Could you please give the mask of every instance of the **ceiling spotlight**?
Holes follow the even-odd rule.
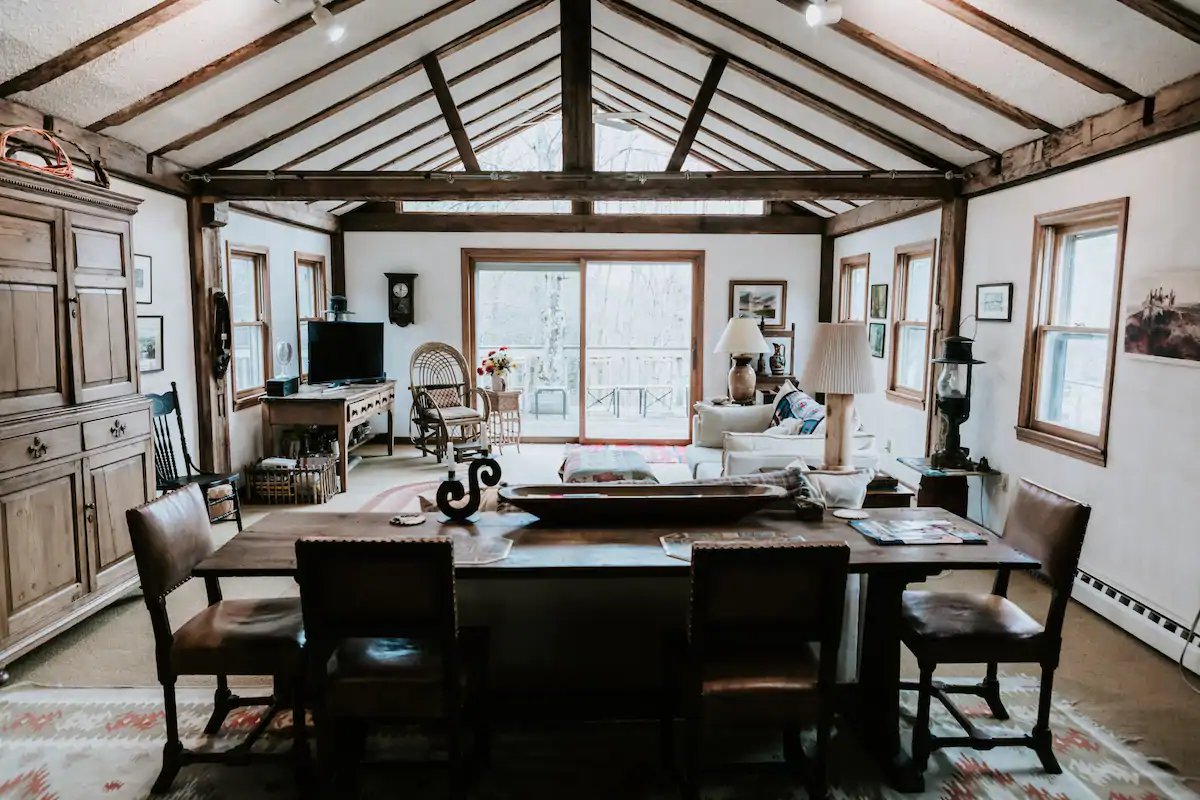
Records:
[[[336,42],[342,39],[346,32],[346,26],[338,21],[331,12],[322,5],[319,0],[313,0],[314,9],[311,14],[311,18],[318,28],[324,31],[327,38],[330,42]]]
[[[811,0],[805,12],[806,23],[811,27],[816,27],[832,25],[841,19],[843,11],[841,3],[837,0]]]

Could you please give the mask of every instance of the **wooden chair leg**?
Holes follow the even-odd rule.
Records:
[[[702,741],[702,721],[697,713],[688,714],[686,723],[685,758],[682,793],[684,800],[699,800],[699,780],[698,771]]]
[[[209,736],[215,735],[220,729],[231,708],[230,700],[233,695],[229,689],[227,677],[220,674],[217,678],[217,688],[214,695],[214,710],[204,729],[204,733]]]
[[[998,664],[990,662],[987,666],[987,673],[982,685],[984,699],[988,704],[994,718],[998,720],[1008,720],[1010,716],[1002,702],[1000,694],[1000,684],[998,678]]]
[[[182,765],[183,747],[179,736],[175,689],[174,680],[172,683],[163,683],[165,711],[165,719],[167,730],[167,742],[164,747],[162,769],[151,790],[152,794],[163,794],[169,791]]]
[[[912,756],[915,768],[923,774],[927,768],[931,750],[930,709],[933,691],[933,683],[934,665],[921,664],[918,692],[918,701],[917,716],[912,733]]]
[[[314,718],[317,753],[317,776],[318,794],[322,797],[337,797],[337,788],[336,784],[338,759],[337,746],[338,738],[333,718],[324,714],[319,703],[314,708]]]
[[[449,798],[465,798],[467,789],[466,770],[464,760],[463,735],[460,715],[452,715],[448,721],[448,774]]]
[[[828,769],[834,714],[833,705],[823,699],[818,721],[816,751],[810,765],[810,774],[808,780],[808,789],[810,800],[824,800],[828,793]]]
[[[308,743],[305,682],[302,678],[298,678],[294,681],[292,689],[293,739],[293,750],[298,788],[303,795],[310,782],[312,774],[312,755]]]
[[[235,519],[239,533],[243,530],[243,524],[239,490],[236,481],[231,483],[233,504],[234,503]]]
[[[1061,774],[1062,770],[1053,751],[1053,737],[1049,723],[1052,702],[1053,680],[1055,666],[1043,666],[1040,689],[1037,721],[1033,732],[1034,748],[1046,772],[1052,774]]]

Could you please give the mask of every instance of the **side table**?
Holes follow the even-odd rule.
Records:
[[[502,453],[504,444],[516,444],[518,452],[520,451],[521,425],[522,427],[520,404],[521,390],[513,390],[497,392],[484,388],[484,392],[489,399],[490,413],[488,421],[490,442]]]
[[[928,458],[908,457],[897,457],[898,462],[917,471],[921,474],[917,497],[917,506],[922,507],[939,507],[965,518],[968,518],[968,478],[972,476],[983,476],[997,474],[995,470],[978,470],[936,469],[931,466]]]

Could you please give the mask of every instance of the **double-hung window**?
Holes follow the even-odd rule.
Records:
[[[272,366],[270,347],[270,314],[268,280],[268,256],[265,248],[230,245],[227,254],[228,269],[227,284],[233,333],[232,386],[236,409],[253,405],[265,392],[265,380],[271,376]]]
[[[894,312],[892,349],[887,396],[895,401],[924,408],[927,385],[927,365],[929,361],[929,330],[932,304],[933,266],[936,242],[931,241],[896,248],[892,287]]]
[[[839,322],[867,322],[868,298],[869,254],[845,257],[840,261]]]
[[[1036,218],[1033,265],[1017,438],[1101,464],[1105,463],[1116,333],[1128,200],[1123,199],[1042,215]]]
[[[309,354],[308,345],[308,326],[310,322],[321,321],[322,313],[328,304],[326,292],[324,256],[295,253],[295,281],[298,347],[300,366],[301,380],[306,382],[308,375]]]

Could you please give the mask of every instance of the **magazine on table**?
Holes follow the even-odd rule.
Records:
[[[929,520],[877,520],[855,521],[849,523],[859,532],[881,545],[929,545],[952,544],[986,544],[987,540],[984,535],[965,529],[950,519],[931,519]]]

